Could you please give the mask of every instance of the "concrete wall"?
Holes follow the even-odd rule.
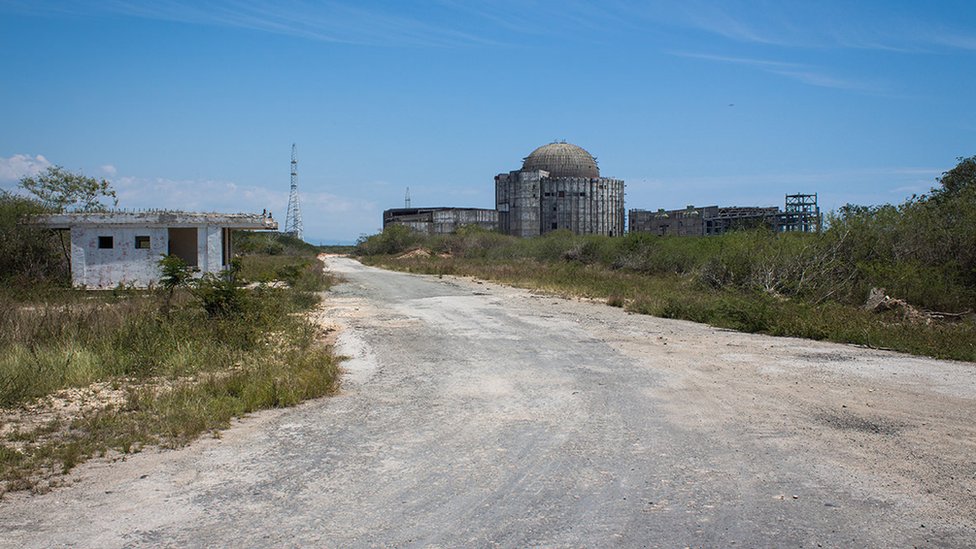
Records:
[[[71,238],[71,259],[72,281],[75,286],[94,288],[113,288],[120,284],[144,287],[158,280],[159,274],[157,263],[161,256],[167,253],[168,241],[167,228],[74,227],[70,230]],[[150,236],[150,249],[135,249],[135,236]],[[99,236],[113,238],[113,247],[109,249],[99,249]]]
[[[541,189],[542,181],[548,177],[548,172],[539,170],[530,172],[522,171],[514,171],[507,174],[500,174],[496,178],[496,208],[499,213],[499,230],[503,233],[521,237],[538,236],[541,232]]]
[[[494,210],[473,208],[403,208],[384,211],[384,228],[391,224],[398,224],[429,235],[450,234],[462,227],[473,225],[489,230],[498,230],[498,212]]]
[[[142,228],[127,226],[82,226],[70,228],[72,282],[76,286],[94,289],[109,289],[119,285],[145,287],[158,283],[159,275],[158,260],[169,252],[169,229],[160,227]],[[197,232],[197,266],[201,273],[221,271],[224,266],[225,254],[223,237],[226,231],[220,226],[205,225],[194,228]],[[135,244],[136,236],[150,236],[150,249],[136,249]],[[99,237],[113,237],[113,247],[108,249],[99,248]]]
[[[430,234],[451,234],[461,227],[472,225],[481,227],[487,230],[497,230],[498,222],[498,215],[495,210],[479,209],[449,209],[447,210],[436,210],[432,212],[432,218]]]
[[[541,204],[541,229],[543,233],[560,229],[567,229],[576,234],[595,234],[611,236],[619,236],[624,234],[625,221],[624,206],[624,184],[622,180],[603,178],[567,178],[550,178],[543,181]]]

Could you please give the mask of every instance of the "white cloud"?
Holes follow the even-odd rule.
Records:
[[[0,157],[0,182],[8,182],[17,181],[26,176],[32,176],[42,172],[52,165],[44,156],[39,154],[33,157],[29,155],[20,154],[16,154],[8,158]]]
[[[106,175],[111,177],[116,176],[118,172],[117,168],[113,165],[109,164],[104,165],[100,166],[100,170]]]

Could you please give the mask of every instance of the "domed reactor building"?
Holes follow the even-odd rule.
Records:
[[[601,177],[596,159],[581,147],[566,142],[555,142],[538,148],[524,159],[521,170],[500,174],[495,177],[498,230],[503,233],[523,237],[535,236],[559,229],[567,229],[576,234],[592,234],[619,236],[625,234],[624,180]]]

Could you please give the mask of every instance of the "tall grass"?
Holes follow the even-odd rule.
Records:
[[[108,381],[129,389],[124,404],[59,423],[44,432],[13,433],[0,447],[0,480],[9,490],[34,486],[40,470],[64,471],[90,456],[112,451],[131,452],[147,444],[180,445],[205,432],[224,428],[233,417],[264,408],[286,406],[334,391],[338,377],[338,361],[322,340],[319,328],[301,314],[319,302],[318,292],[332,283],[319,262],[306,256],[275,263],[278,269],[290,266],[291,288],[261,287],[248,291],[231,284],[219,291],[233,293],[234,309],[218,313],[206,307],[207,285],[178,291],[169,307],[163,306],[164,296],[151,292],[88,293],[68,290],[46,295],[0,290],[0,407],[12,408],[64,389]],[[261,256],[244,257],[243,272],[262,272],[268,264]]]

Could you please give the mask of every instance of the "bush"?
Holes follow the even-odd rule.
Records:
[[[232,236],[234,249],[240,254],[251,255],[255,254],[276,256],[277,255],[303,256],[314,255],[321,251],[320,247],[309,244],[291,235],[277,232],[251,231],[233,231]]]
[[[356,253],[363,256],[386,255],[398,254],[419,246],[427,237],[403,225],[393,224],[386,227],[383,232],[375,235],[360,237],[356,245]]]
[[[18,196],[0,190],[0,284],[27,287],[47,284],[64,285],[69,283],[68,251],[69,245],[65,234],[34,226],[26,222],[34,215],[51,212],[35,200]]]
[[[244,311],[246,304],[246,295],[232,276],[206,273],[195,283],[192,293],[199,301],[202,307],[209,317],[228,317],[241,315]]]

